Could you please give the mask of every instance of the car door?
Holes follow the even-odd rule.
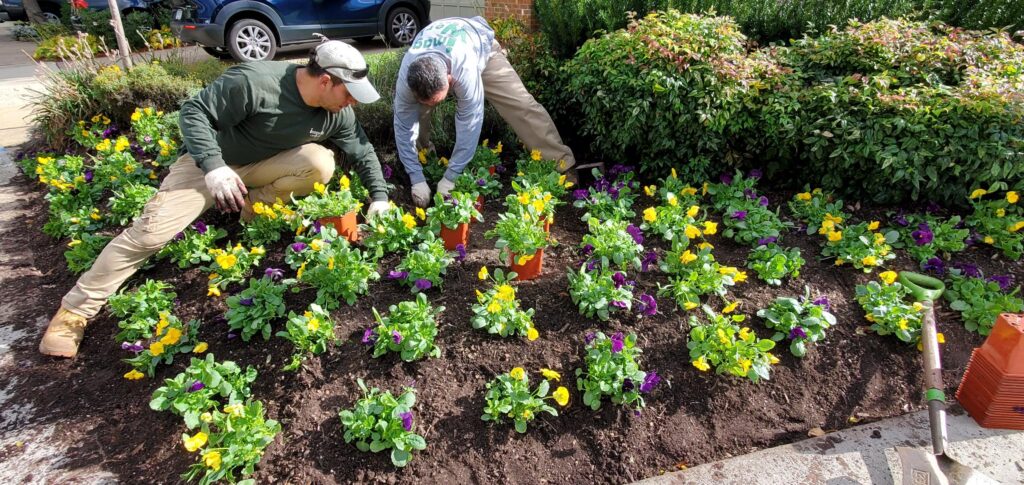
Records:
[[[263,0],[260,2],[269,5],[281,19],[281,23],[278,27],[282,44],[301,42],[314,41],[313,33],[323,33],[317,1],[301,0]]]
[[[370,36],[378,33],[378,14],[383,16],[384,12],[379,12],[384,0],[313,0],[312,4],[318,5],[319,20],[324,30],[324,34],[332,38],[347,37]]]

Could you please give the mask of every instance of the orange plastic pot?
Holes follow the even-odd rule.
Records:
[[[553,217],[549,220],[546,215],[542,215],[541,217],[540,215],[540,221],[543,222],[544,226],[544,231],[549,234],[550,234],[550,228],[553,222]]]
[[[491,176],[492,174],[492,176],[496,174],[496,166],[491,165],[493,166],[488,167],[488,171]]]
[[[484,208],[485,200],[483,196],[481,195],[482,196],[478,196],[475,206],[476,210],[482,213]]]
[[[1017,377],[1024,377],[1024,314],[1000,314],[989,335],[980,350],[996,368],[1001,374]]]
[[[327,217],[319,219],[318,222],[323,226],[329,225],[335,228],[339,235],[346,238],[349,242],[357,242],[360,238],[358,226],[355,210],[338,217]]]
[[[462,223],[452,230],[446,226],[442,225],[440,234],[446,250],[452,251],[456,250],[456,247],[461,244],[465,247],[468,243],[469,223]]]
[[[518,256],[513,253],[510,256],[510,269],[517,273],[516,281],[532,280],[540,276],[542,271],[543,255],[543,248],[535,253],[533,258],[521,265],[517,264]]]

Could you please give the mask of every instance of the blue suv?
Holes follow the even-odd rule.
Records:
[[[182,41],[199,43],[211,55],[243,61],[272,60],[279,47],[315,42],[314,32],[332,38],[354,38],[358,40],[370,39],[379,34],[391,45],[408,45],[429,19],[430,0],[172,0],[173,8],[171,29]]]

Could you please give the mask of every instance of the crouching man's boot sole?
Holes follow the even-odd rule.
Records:
[[[51,320],[40,342],[39,350],[42,354],[52,356],[69,358],[77,356],[78,348],[83,338],[87,322],[86,318],[71,312],[61,307]]]

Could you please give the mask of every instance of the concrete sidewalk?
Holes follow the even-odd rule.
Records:
[[[702,465],[637,482],[643,485],[717,484],[769,485],[786,484],[868,484],[881,485],[902,483],[902,465],[895,450],[896,446],[911,446],[931,452],[930,431],[927,410],[909,414],[828,434],[823,436]],[[947,415],[948,440],[947,455],[1003,484],[1024,484],[1024,432],[980,428],[967,414]]]

